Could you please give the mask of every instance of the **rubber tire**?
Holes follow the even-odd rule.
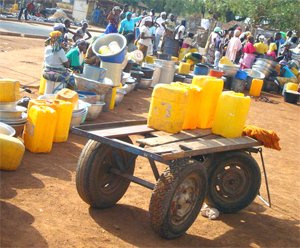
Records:
[[[206,193],[207,187],[207,179],[206,170],[203,165],[198,162],[194,160],[190,160],[191,162],[183,164],[177,164],[173,165],[166,170],[161,176],[158,181],[155,187],[151,197],[149,209],[150,217],[150,221],[153,229],[157,233],[163,238],[168,239],[173,239],[179,237],[184,234],[193,223],[197,217],[200,211],[204,201]],[[200,180],[200,185],[199,196],[197,197],[197,201],[192,211],[184,223],[181,224],[179,228],[173,227],[169,220],[170,220],[169,212],[171,207],[171,202],[177,187],[187,176],[194,172],[198,173]]]
[[[105,145],[93,140],[89,140],[85,146],[80,156],[77,167],[76,174],[76,187],[79,195],[82,199],[84,201],[93,207],[98,208],[108,208],[114,206],[122,197],[125,193],[130,184],[129,180],[122,178],[116,175],[110,174],[108,175],[113,177],[114,182],[117,182],[117,188],[110,193],[106,194],[97,189],[101,188],[103,183],[101,174],[108,169],[102,168],[104,166],[102,162],[105,155],[110,155],[110,151],[118,152],[124,161],[133,160],[132,164],[128,165],[126,171],[123,171],[129,175],[133,175],[135,166],[135,162],[136,156],[125,151],[116,149],[112,147]],[[129,137],[125,137],[121,140],[133,144]]]
[[[243,209],[252,203],[255,198],[258,194],[261,183],[261,176],[260,169],[257,163],[253,157],[247,153],[242,151],[237,151],[235,152],[230,152],[222,153],[219,155],[214,156],[214,159],[207,168],[208,182],[208,188],[207,195],[205,200],[208,205],[216,208],[220,211],[224,213],[235,213]],[[231,162],[235,162],[237,161],[244,164],[247,169],[250,176],[250,185],[248,191],[238,201],[229,203],[224,201],[215,194],[217,194],[214,186],[212,185],[216,170],[220,167]]]

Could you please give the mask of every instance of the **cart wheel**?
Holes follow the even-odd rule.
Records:
[[[206,170],[199,162],[192,160],[181,160],[170,166],[161,176],[158,181],[152,194],[149,208],[151,225],[156,232],[162,237],[168,239],[172,239],[183,235],[192,224],[197,217],[205,198],[207,186],[207,181]]]
[[[228,153],[224,153],[216,157],[207,169],[208,179],[208,189],[206,201],[209,205],[215,207],[222,212],[227,213],[234,213],[248,206],[255,198],[259,190],[261,182],[261,178],[259,166],[253,157],[244,152],[232,152]]]
[[[109,172],[111,168],[117,168],[122,167],[122,172],[133,175],[136,156],[127,152],[105,145],[93,140],[89,140],[85,146],[80,156],[77,167],[76,174],[76,185],[78,193],[83,200],[90,205],[97,208],[106,208],[111,207],[119,201],[125,193],[130,183],[130,181]],[[129,137],[125,137],[121,140],[132,144],[132,143]]]

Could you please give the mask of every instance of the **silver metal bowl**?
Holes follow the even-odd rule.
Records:
[[[126,93],[127,92],[123,89],[117,89],[117,91],[115,99],[115,105],[119,105],[122,101]]]
[[[236,76],[235,75],[239,69],[241,67],[238,65],[231,65],[219,64],[220,71],[221,70],[225,73],[222,75],[230,77]]]
[[[8,110],[16,108],[17,104],[17,102],[0,102],[0,109],[3,110]]]
[[[150,79],[142,78],[139,84],[138,83],[138,88],[144,89],[149,88],[152,82],[153,78]]]
[[[105,102],[96,102],[95,104],[91,104],[88,108],[87,120],[93,120],[97,119],[99,115],[102,111],[105,104]]]
[[[2,134],[6,135],[11,136],[11,137],[15,135],[16,133],[15,129],[9,125],[6,124],[2,122],[0,122],[0,134]]]
[[[20,106],[16,106],[15,108],[7,109],[0,109],[0,118],[1,120],[10,119],[18,119],[22,117],[22,113],[28,110],[27,109],[27,108]]]

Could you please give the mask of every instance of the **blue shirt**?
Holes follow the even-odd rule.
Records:
[[[123,33],[134,32],[134,27],[136,22],[140,21],[143,18],[141,17],[137,17],[135,18],[131,18],[128,22],[128,19],[127,18],[122,20],[120,24],[119,33]]]

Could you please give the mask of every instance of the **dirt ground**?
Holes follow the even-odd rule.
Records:
[[[152,191],[132,183],[124,196],[115,207],[104,210],[92,209],[77,194],[75,183],[75,173],[77,161],[81,151],[87,140],[71,134],[67,143],[55,143],[50,154],[34,154],[26,151],[22,164],[16,172],[1,172],[1,185],[0,192],[1,198],[0,231],[1,247],[160,247],[300,247],[299,218],[300,190],[300,148],[300,110],[299,105],[284,104],[282,97],[278,95],[267,96],[279,104],[274,104],[252,100],[248,123],[276,131],[281,139],[280,143],[282,148],[280,152],[264,148],[264,153],[272,201],[272,209],[265,206],[258,198],[247,208],[236,214],[223,214],[216,220],[212,221],[199,215],[194,223],[183,237],[170,241],[161,239],[152,231],[148,217],[148,207]],[[40,77],[43,55],[43,40],[8,37],[0,37],[0,77],[10,77],[21,80],[24,84],[37,83]],[[152,90],[138,90],[125,97],[124,101],[114,111],[102,113],[96,122],[131,120],[146,118]],[[136,164],[135,175],[154,181],[150,167],[145,159],[139,157]],[[260,192],[266,196],[264,180]],[[159,166],[162,171],[165,166]]]

